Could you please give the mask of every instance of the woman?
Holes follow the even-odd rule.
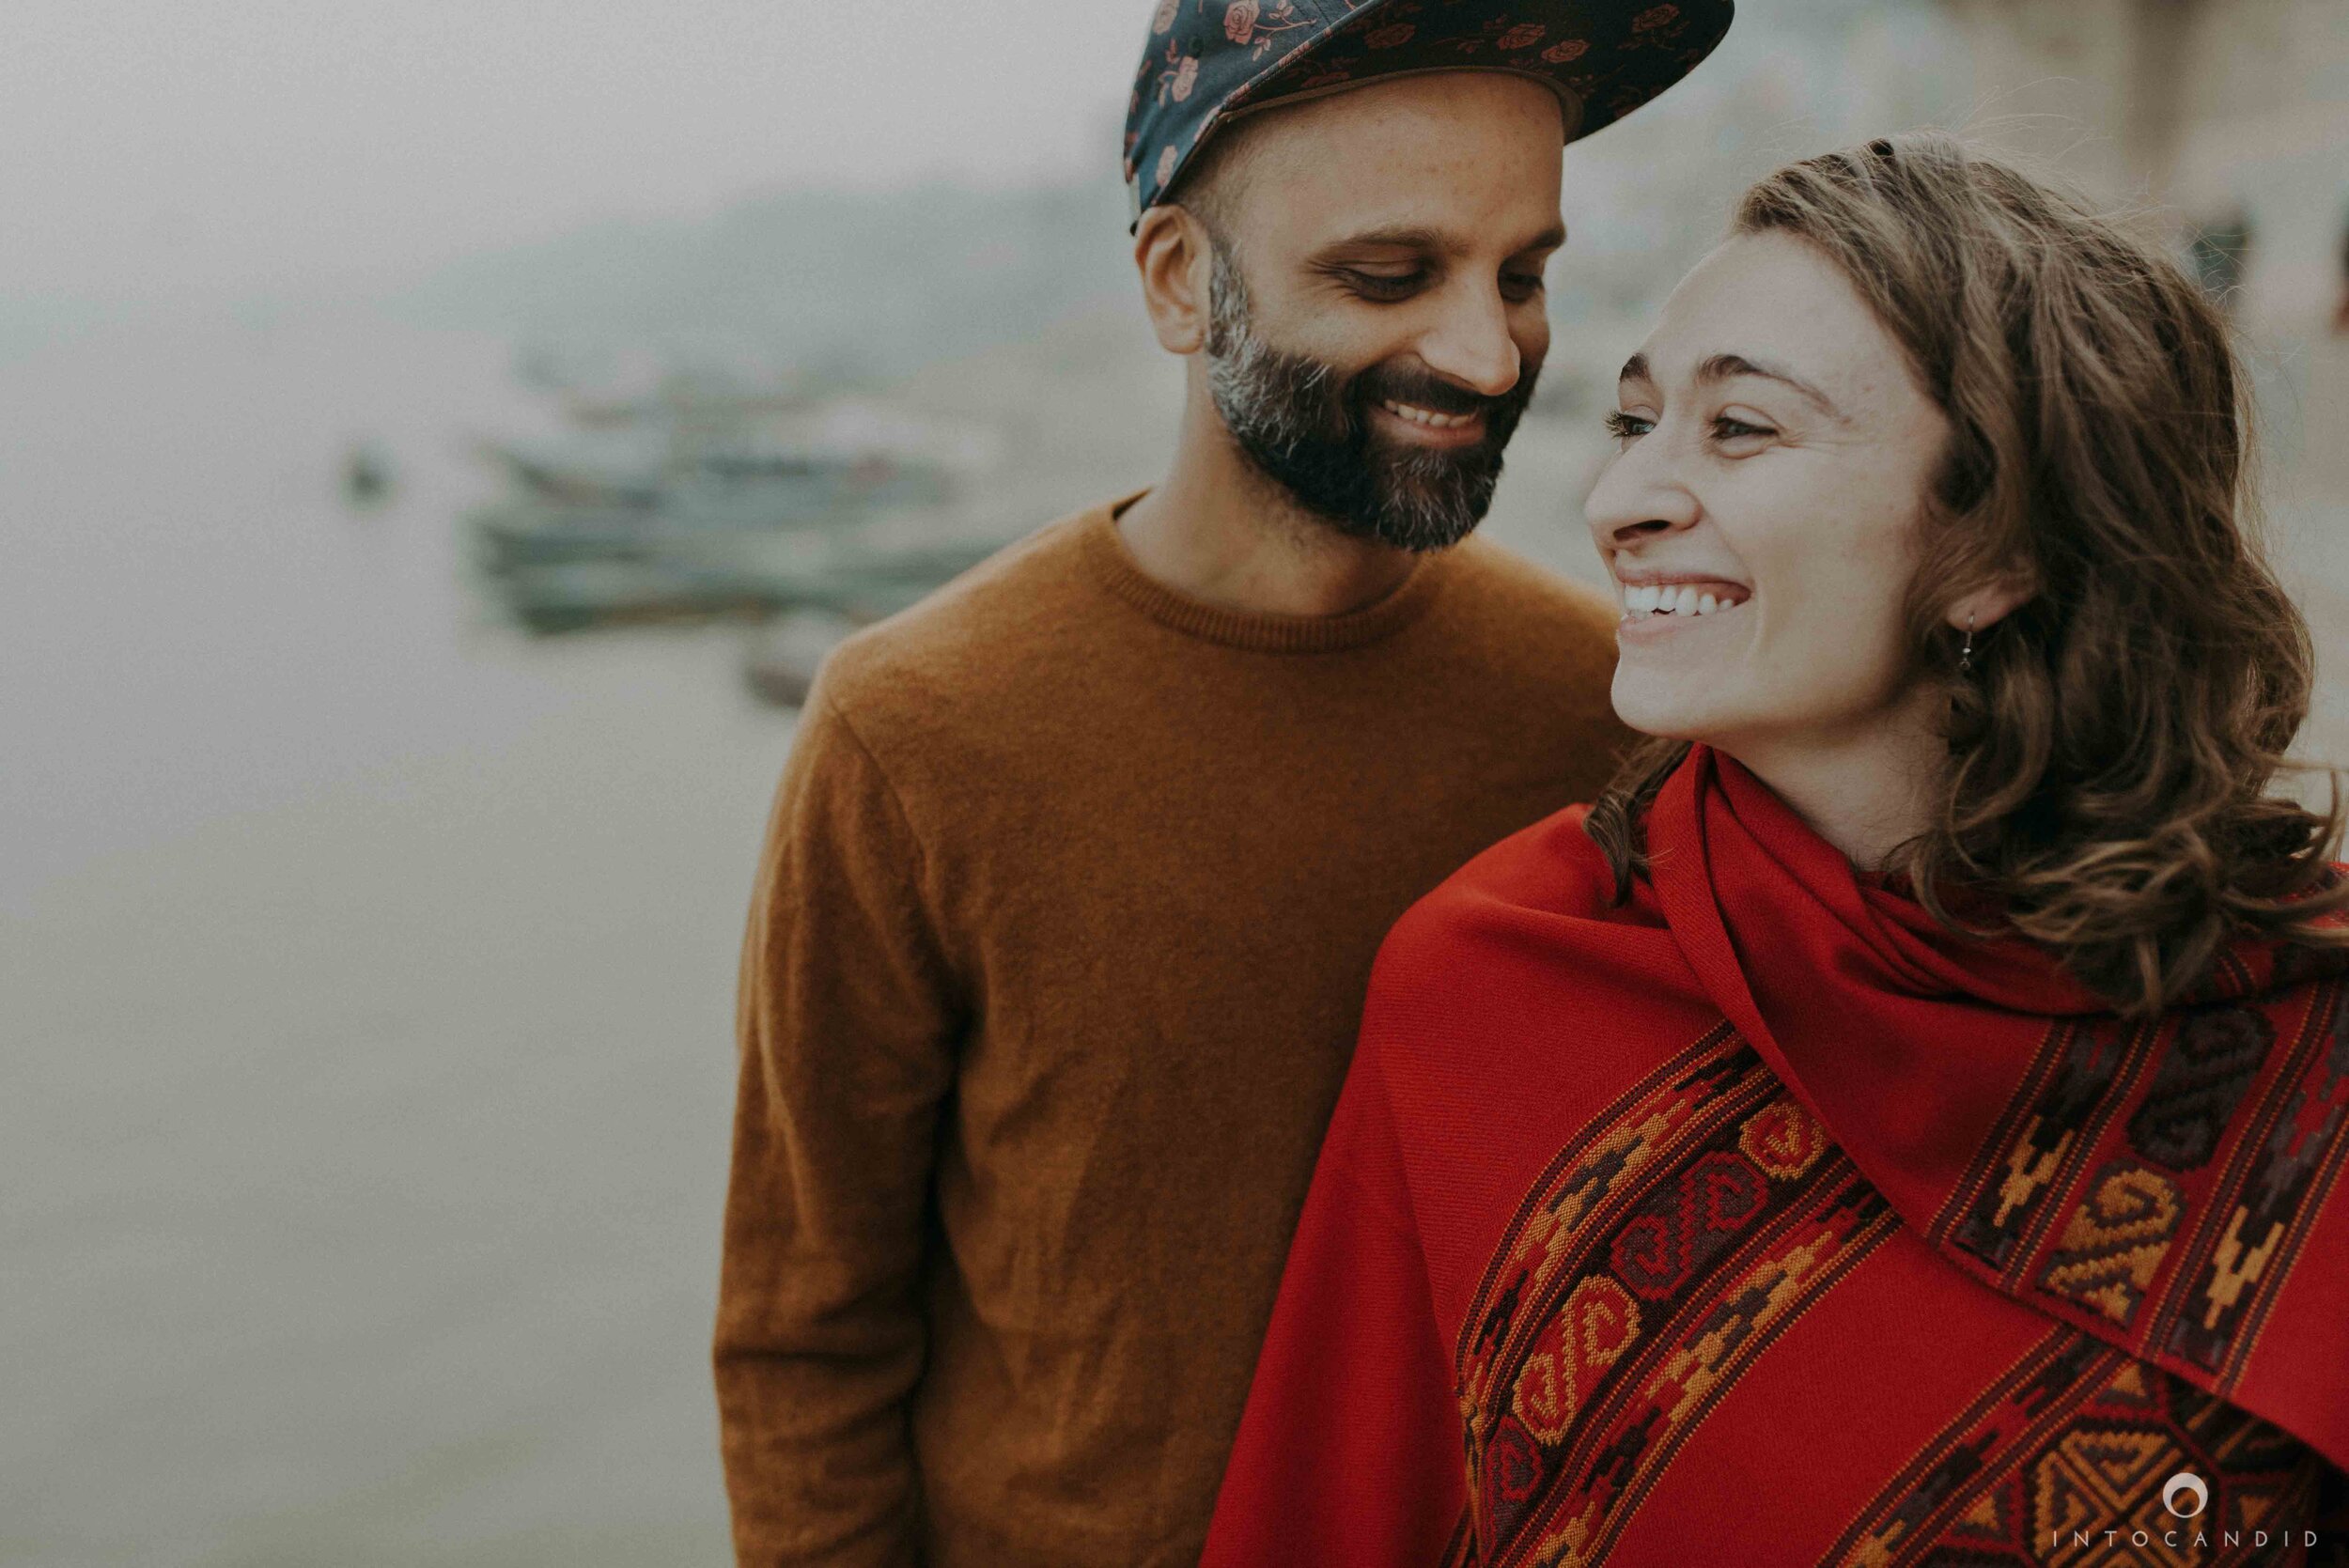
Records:
[[[1682,284],[1622,380],[1616,456],[1589,502],[1591,529],[1623,598],[1617,710],[1655,740],[1605,798],[1504,841],[1413,909],[1388,941],[1225,1483],[1209,1564],[1831,1564],[2319,1561],[2349,1530],[2327,1523],[2349,1459],[2349,930],[2329,854],[2341,824],[2265,793],[2310,700],[2310,639],[2242,527],[2243,384],[2219,318],[2169,259],[2086,209],[1942,136],[1916,136],[1792,165],[1748,193],[1726,242]]]

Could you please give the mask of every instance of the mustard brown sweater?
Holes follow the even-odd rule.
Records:
[[[1481,541],[1422,561],[1401,587],[1366,610],[1329,619],[1239,614],[1190,600],[1138,570],[1104,506],[1044,529],[911,611],[849,640],[828,661],[794,739],[759,870],[741,972],[740,1075],[715,1357],[725,1470],[742,1564],[1095,1568],[1195,1564],[1322,1134],[1346,1071],[1374,951],[1404,908],[1481,848],[1604,785],[1626,737],[1609,709],[1612,611]]]

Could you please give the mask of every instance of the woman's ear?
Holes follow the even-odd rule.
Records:
[[[1209,298],[1212,249],[1203,223],[1177,204],[1161,204],[1149,208],[1142,216],[1136,233],[1134,256],[1143,288],[1143,301],[1158,340],[1168,352],[1183,355],[1196,354],[1206,347],[1210,318]]]
[[[2017,577],[2001,577],[1958,598],[1949,608],[1946,618],[1952,629],[1961,632],[1970,629],[1976,632],[1986,630],[2032,598],[2035,590],[2029,582]]]

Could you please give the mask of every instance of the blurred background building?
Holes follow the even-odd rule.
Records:
[[[1145,332],[1129,277],[1116,129],[1149,9],[942,0],[849,8],[799,0],[427,0],[350,12],[279,0],[15,0],[0,77],[0,681],[1,1278],[0,1562],[45,1565],[716,1565],[727,1555],[705,1357],[734,1074],[730,991],[752,859],[805,674],[832,640],[1010,536],[1154,477],[1169,447],[1181,377]],[[2157,228],[2234,313],[2261,388],[2276,549],[2320,633],[2326,679],[2310,754],[2349,756],[2338,671],[2349,624],[2349,0],[1749,0],[1720,54],[1660,103],[1569,151],[1551,362],[1488,528],[1564,572],[1596,575],[1579,516],[1614,371],[1746,182],[1784,160],[1913,124],[1957,126],[2048,162]]]
[[[2349,7],[2333,0],[2089,0],[2055,7],[2019,0],[1948,0],[1946,8],[1979,82],[2011,84],[2010,112],[2032,117],[2024,144],[2110,196],[2143,199],[2163,208],[2165,223],[2256,344],[2268,377],[2267,428],[2283,495],[2340,500],[2349,488]]]

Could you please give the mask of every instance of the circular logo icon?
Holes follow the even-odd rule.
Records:
[[[2209,1503],[2208,1486],[2200,1476],[2190,1471],[2181,1471],[2168,1480],[2162,1487],[2162,1498],[2166,1509],[2175,1517],[2192,1518],[2203,1514]]]

